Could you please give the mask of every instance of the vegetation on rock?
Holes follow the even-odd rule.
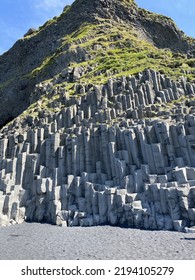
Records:
[[[108,0],[104,1],[96,0],[91,1],[85,0],[77,0],[72,5],[66,7],[61,15],[50,20],[43,25],[38,30],[18,41],[9,52],[0,57],[0,61],[2,68],[0,66],[0,72],[4,72],[0,79],[0,92],[2,97],[6,99],[9,105],[11,104],[11,110],[4,111],[4,106],[1,108],[2,114],[0,125],[22,113],[30,104],[29,100],[30,94],[34,91],[35,85],[41,82],[53,79],[58,80],[54,84],[60,86],[65,85],[70,95],[75,94],[76,84],[103,84],[107,82],[110,77],[118,77],[122,76],[135,75],[147,68],[153,69],[170,77],[175,80],[185,77],[189,82],[194,82],[195,78],[195,63],[194,52],[195,40],[186,36],[183,32],[178,29],[175,24],[170,18],[152,13],[143,9],[138,8],[134,1],[128,1]],[[75,79],[64,80],[59,78],[64,71],[73,71],[78,68],[80,72]],[[11,62],[15,56],[15,65]]]

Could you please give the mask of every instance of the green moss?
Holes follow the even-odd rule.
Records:
[[[115,76],[126,74],[135,74],[147,68],[152,68],[156,70],[159,70],[163,73],[169,75],[174,79],[179,79],[180,76],[186,76],[190,82],[195,78],[195,74],[191,73],[193,61],[188,61],[186,57],[179,54],[175,54],[168,50],[162,50],[158,49],[148,42],[139,39],[135,31],[123,25],[114,26],[111,23],[105,22],[106,23],[94,26],[85,26],[82,33],[82,27],[78,33],[71,36],[71,38],[78,39],[78,37],[84,39],[79,45],[87,50],[91,56],[91,59],[87,61],[79,63],[73,63],[72,67],[90,65],[94,70],[88,73],[87,73],[81,78],[81,82],[95,82],[99,83],[104,82],[108,79],[109,74]],[[94,48],[96,44],[100,46],[100,50]],[[93,36],[90,38],[91,31],[93,31]]]
[[[56,57],[56,53],[51,56],[44,59],[41,65],[25,76],[28,77],[34,77],[38,74],[43,70],[47,70],[45,69],[53,63],[53,59]]]
[[[170,77],[175,80],[179,80],[181,76],[185,76],[188,81],[195,81],[195,73],[194,69],[195,65],[195,59],[188,59],[186,55],[178,53],[174,53],[167,49],[158,49],[153,44],[143,40],[141,35],[138,30],[120,23],[116,24],[110,20],[104,20],[98,19],[100,23],[95,25],[93,24],[85,23],[76,31],[63,38],[61,45],[57,51],[51,56],[46,58],[39,67],[27,75],[31,78],[44,71],[54,63],[62,60],[68,51],[76,49],[79,47],[84,49],[88,56],[88,58],[84,61],[77,63],[73,61],[70,66],[71,68],[81,66],[86,70],[84,74],[77,83],[86,84],[103,84],[107,82],[110,77],[116,77],[132,75],[139,73],[148,68],[153,69]],[[55,96],[49,99],[49,96],[41,97],[41,109],[48,108],[49,111],[54,112],[58,109],[52,109],[52,101],[58,101],[59,96]],[[75,95],[75,83],[64,82],[55,86],[64,86],[69,96]],[[29,112],[33,113],[37,109],[37,105],[35,104],[29,108]],[[159,17],[159,21],[161,16],[148,13],[148,17]],[[175,104],[169,104],[170,108]],[[87,69],[91,66],[90,70]],[[171,20],[167,18],[166,20]]]
[[[135,28],[120,24],[117,25],[109,20],[104,20],[98,19],[101,23],[95,24],[83,23],[78,30],[64,37],[61,45],[54,55],[45,59],[39,67],[31,72],[28,76],[34,77],[42,71],[47,71],[47,67],[51,65],[55,61],[61,60],[61,57],[65,55],[68,51],[76,49],[78,47],[83,48],[88,53],[90,58],[79,63],[72,62],[71,67],[81,66],[86,67],[91,66],[92,71],[86,71],[85,75],[81,77],[80,82],[85,83],[93,82],[94,83],[104,83],[112,76],[116,77],[123,75],[136,74],[146,68],[151,68],[167,75],[176,80],[177,80],[182,76],[186,76],[189,82],[195,80],[194,67],[194,59],[187,59],[185,55],[173,53],[169,50],[165,50],[159,49],[147,41],[139,39],[139,32]],[[156,21],[163,19],[172,23],[171,19],[143,10],[143,12],[147,17]],[[70,89],[70,94],[74,94],[74,90]],[[49,21],[46,25],[50,24]]]
[[[62,12],[63,16],[71,9],[71,6],[70,5],[66,5],[63,10],[63,14]]]

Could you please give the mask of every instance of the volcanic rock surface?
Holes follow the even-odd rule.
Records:
[[[190,232],[195,232],[195,57],[195,40],[186,36],[183,32],[179,30],[171,19],[138,8],[134,1],[102,0],[76,0],[71,6],[65,7],[62,15],[51,20],[37,30],[26,33],[24,38],[16,42],[12,48],[0,57],[0,122],[1,128],[0,137],[0,225],[4,226],[25,221],[45,222],[65,226],[90,226],[106,224],[157,230],[163,229]]]

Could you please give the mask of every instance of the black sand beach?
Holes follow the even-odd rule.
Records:
[[[81,227],[75,227],[63,228],[46,224],[24,223],[23,224],[0,228],[0,260],[51,260],[105,260],[125,260],[129,259],[136,260],[186,260],[190,260],[195,259],[195,234],[165,231],[144,231],[140,230],[106,226],[90,227],[85,228]]]

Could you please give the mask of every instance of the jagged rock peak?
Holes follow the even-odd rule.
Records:
[[[80,5],[80,7],[85,4],[86,8],[97,7],[106,8],[110,8],[116,6],[116,5],[133,7],[137,7],[137,5],[134,0],[75,0],[72,5],[73,6]]]
[[[73,15],[76,11],[76,16],[79,18],[83,18],[84,15],[85,19],[94,18],[94,15],[101,17],[109,18],[113,18],[116,19],[116,17],[126,17],[125,14],[129,14],[129,10],[131,13],[135,14],[138,9],[138,7],[134,1],[132,0],[121,0],[123,1],[115,0],[77,0],[73,2],[73,3],[69,8],[68,13],[72,14]]]
[[[124,8],[126,10],[128,7],[128,10],[131,9],[135,11],[138,7],[133,0],[121,0],[123,1],[115,0],[91,0],[93,1],[87,0],[77,0],[72,4],[71,8],[72,10],[77,9],[82,15],[82,10],[84,10],[84,13],[88,13],[88,17],[89,16],[94,14],[95,13],[99,14],[99,16],[107,16],[120,15],[121,12],[124,12]],[[91,13],[90,15],[89,13],[90,11]]]

